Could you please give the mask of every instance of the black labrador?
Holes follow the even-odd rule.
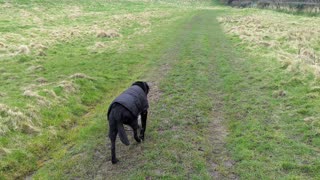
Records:
[[[112,163],[114,164],[118,162],[118,159],[116,158],[115,145],[116,137],[118,133],[121,141],[124,145],[130,145],[127,135],[123,126],[123,124],[129,125],[133,130],[134,138],[137,142],[141,142],[141,140],[144,140],[144,134],[146,129],[146,125],[148,110],[149,106],[147,98],[147,94],[149,93],[149,87],[147,83],[142,81],[138,81],[133,83],[131,87],[118,96],[110,105],[108,110],[109,132],[109,137],[111,141],[111,147]],[[139,137],[138,136],[137,131],[139,127],[138,122],[138,116],[141,115],[141,122],[142,126]]]

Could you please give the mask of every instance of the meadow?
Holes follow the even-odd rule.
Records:
[[[129,179],[171,178],[212,179],[315,179],[320,178],[320,135],[319,99],[320,95],[319,43],[320,18],[301,15],[293,15],[267,10],[229,8],[210,1],[151,0],[147,1],[130,0],[112,1],[95,0],[91,1],[0,0],[0,179],[102,179],[108,178]],[[118,143],[119,164],[113,166],[110,162],[110,145],[107,135],[108,130],[106,113],[109,103],[135,80],[147,80],[151,85],[150,112],[145,142],[140,144],[134,143],[127,147]]]

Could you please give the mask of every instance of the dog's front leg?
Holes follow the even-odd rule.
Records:
[[[146,124],[148,111],[146,111],[141,114],[141,119],[142,127],[140,133],[140,139],[144,140],[144,136],[146,128]]]
[[[134,138],[135,140],[140,143],[141,141],[141,140],[138,136],[138,135],[137,131],[139,126],[137,120],[136,122],[131,124],[132,130],[133,128]]]

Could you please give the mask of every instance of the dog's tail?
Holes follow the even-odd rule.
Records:
[[[117,126],[119,134],[120,139],[123,144],[128,145],[130,144],[128,139],[127,135],[123,126],[123,124],[119,123],[118,122]]]

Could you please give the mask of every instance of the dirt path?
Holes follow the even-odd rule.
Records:
[[[84,146],[78,149],[76,146],[70,149],[68,160],[63,159],[59,162],[55,162],[47,168],[54,167],[55,163],[66,164],[71,160],[73,165],[71,169],[67,168],[57,176],[61,179],[149,179],[157,178],[174,179],[238,179],[234,172],[234,165],[227,148],[227,121],[224,117],[223,88],[223,78],[219,69],[220,59],[229,57],[230,47],[216,19],[219,14],[218,10],[199,10],[186,14],[185,18],[171,27],[173,39],[166,37],[168,42],[160,58],[154,61],[149,72],[145,74],[146,79],[151,85],[151,92],[149,96],[150,107],[145,141],[139,144],[135,142],[132,136],[132,131],[127,132],[131,144],[126,146],[117,141],[116,150],[119,163],[112,165],[110,161],[110,142],[106,136],[107,132],[103,132],[87,139],[91,142],[81,142]],[[108,104],[102,104],[96,111],[95,117],[100,120],[105,118],[105,108]]]
[[[215,18],[216,14],[212,11],[199,12],[188,20],[182,27],[174,44],[165,51],[162,57],[159,61],[158,67],[151,72],[148,81],[151,82],[152,88],[149,98],[151,102],[149,136],[143,144],[134,144],[127,147],[119,143],[117,146],[118,150],[119,159],[123,161],[116,165],[111,165],[108,159],[102,163],[94,176],[95,179],[104,179],[107,177],[120,177],[124,178],[133,177],[142,177],[147,179],[154,177],[166,177],[167,174],[172,174],[168,177],[187,177],[192,178],[196,173],[200,177],[209,177],[215,179],[238,179],[234,172],[234,161],[231,160],[229,153],[226,147],[226,139],[228,134],[224,117],[223,106],[223,94],[220,89],[221,79],[215,71],[218,50],[223,47],[218,42],[223,41],[223,35]],[[178,139],[179,143],[183,143],[195,137],[204,138],[191,147],[195,154],[184,155],[189,153],[171,143],[172,139]],[[211,106],[210,111],[204,111],[200,110],[193,113],[184,112],[183,108],[201,105],[206,100],[211,101],[206,105]],[[181,175],[175,176],[174,171],[167,169],[172,166],[179,169],[179,166],[184,169]],[[97,159],[102,158],[105,154],[109,154],[109,151],[102,150],[103,152],[97,151]],[[202,164],[206,167],[198,172],[194,164]],[[181,98],[179,104],[175,104],[175,102],[167,102],[168,99]],[[174,161],[170,162],[166,162],[164,155],[169,156],[173,156]],[[179,109],[181,114],[185,114],[186,119],[176,114]],[[188,95],[184,98],[184,94],[179,95],[180,90]],[[167,149],[158,149],[162,140],[162,146]],[[179,120],[173,120],[176,116],[183,119]],[[201,119],[208,119],[208,122],[201,122]],[[197,87],[192,87],[194,83],[199,83]],[[216,48],[215,51],[211,51],[212,46]],[[175,87],[175,90],[169,89],[170,86]],[[149,154],[159,154],[155,157]],[[157,165],[155,168],[150,161]],[[171,94],[174,90],[176,94]],[[210,26],[208,23],[214,23]],[[189,96],[192,93],[194,97]],[[132,138],[130,141],[134,142]]]
[[[211,113],[212,120],[209,124],[208,128],[209,130],[208,137],[207,137],[212,149],[212,156],[209,158],[208,163],[210,167],[209,170],[211,174],[214,179],[239,179],[234,172],[234,168],[235,162],[230,158],[230,154],[227,148],[227,144],[226,140],[229,133],[226,124],[224,116],[224,105],[223,98],[224,94],[220,91],[216,89],[210,96],[214,97],[214,102],[212,114]],[[216,82],[213,84],[217,84],[217,82],[222,80],[216,77],[213,82]]]
[[[225,55],[231,53],[230,49],[231,49],[218,23],[215,18],[212,28],[213,26],[214,30],[212,31],[217,33],[215,35],[211,34],[209,35],[213,41],[210,42],[213,51],[211,52],[213,61],[212,62],[213,66],[211,66],[211,91],[209,96],[213,99],[213,106],[212,111],[210,115],[211,121],[208,126],[209,132],[207,138],[211,146],[212,150],[212,155],[208,160],[209,171],[214,179],[239,179],[235,172],[235,161],[231,160],[230,153],[227,148],[227,137],[229,133],[227,126],[228,122],[226,122],[224,108],[224,103],[223,98],[225,94],[222,89],[224,84],[223,79],[218,71],[220,58],[231,58]]]
[[[126,172],[131,170],[136,164],[143,164],[144,162],[143,158],[144,144],[136,144],[132,136],[130,131],[127,132],[130,142],[134,142],[132,147],[126,147],[118,141],[117,144],[117,153],[120,159],[126,159],[124,163],[119,163],[113,166],[110,162],[110,159],[106,159],[99,167],[98,171],[92,176],[96,179],[106,179],[106,177],[116,177],[123,176]],[[158,102],[162,95],[162,91],[160,89],[160,83],[171,69],[174,63],[178,62],[178,52],[182,50],[179,44],[175,44],[168,48],[160,59],[157,67],[153,69],[149,72],[148,77],[146,80],[149,84],[151,88],[150,94],[148,96],[149,103],[151,104],[151,107]],[[108,144],[107,151],[104,149],[97,150],[95,158],[98,159],[105,159],[105,154],[109,154],[110,144]],[[149,119],[153,116],[152,109],[149,113]]]

